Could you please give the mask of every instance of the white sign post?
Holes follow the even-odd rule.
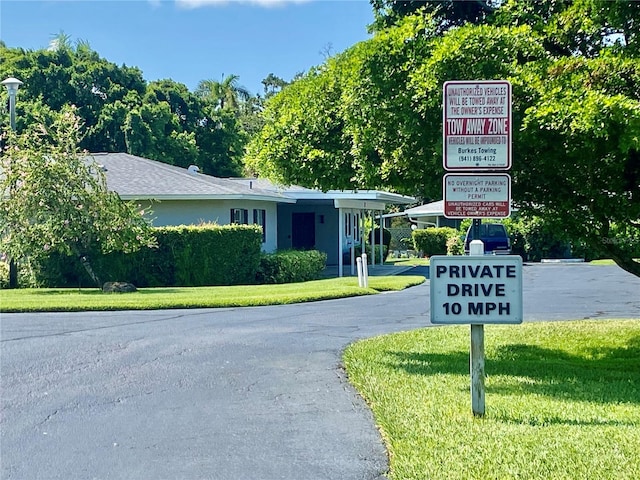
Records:
[[[522,291],[522,258],[517,255],[492,256],[488,255],[473,255],[469,256],[431,256],[430,261],[430,273],[431,323],[436,324],[471,324],[470,364],[472,413],[476,416],[485,416],[484,361],[484,324],[518,324],[523,322]]]

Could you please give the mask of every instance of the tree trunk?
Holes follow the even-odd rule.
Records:
[[[14,289],[18,288],[18,272],[17,263],[12,257],[9,261],[9,287],[10,289]]]
[[[76,250],[74,252],[87,273],[94,282],[98,288],[102,288],[102,283],[100,279],[93,269],[90,263],[88,256],[81,253]]]

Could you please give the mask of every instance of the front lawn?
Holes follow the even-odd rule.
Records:
[[[98,289],[34,289],[2,290],[0,297],[0,312],[73,311],[100,310],[137,310],[191,308],[235,307],[268,305],[296,303],[373,294],[383,291],[401,290],[424,282],[425,278],[421,276],[382,276],[369,278],[369,288],[359,288],[357,277],[345,277],[290,284],[205,287],[142,288],[133,293],[117,294],[107,294]]]
[[[471,414],[469,366],[469,326],[445,326],[379,337],[354,344],[345,351],[344,360],[349,378],[371,406],[390,453],[390,480],[459,479],[640,479],[640,320],[600,320],[556,323],[536,323],[508,326],[485,325],[486,416],[479,420]]]

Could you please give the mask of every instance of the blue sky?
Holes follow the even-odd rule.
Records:
[[[240,84],[254,93],[263,93],[261,82],[270,72],[288,81],[295,75],[323,62],[327,48],[336,54],[369,37],[367,26],[374,20],[369,0],[83,0],[0,0],[0,37],[8,47],[18,47],[35,50],[47,47],[52,37],[62,31],[74,40],[86,40],[100,56],[114,63],[139,67],[147,81],[168,78],[183,83],[192,91],[202,79],[220,80],[223,75],[235,74],[240,76]]]

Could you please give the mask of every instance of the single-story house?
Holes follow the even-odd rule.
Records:
[[[382,214],[388,205],[405,205],[415,202],[414,198],[384,191],[373,190],[343,191],[333,190],[325,192],[294,186],[285,187],[276,185],[265,179],[247,178],[219,178],[199,173],[197,167],[182,168],[124,153],[92,153],[92,157],[102,166],[106,176],[108,188],[118,193],[123,200],[132,200],[153,211],[154,226],[185,225],[213,222],[221,225],[233,223],[258,224],[263,227],[263,251],[270,252],[280,249],[316,249],[327,253],[327,265],[338,265],[341,273],[344,253],[349,252],[353,271],[355,246],[361,243],[365,218],[374,219]]]
[[[458,228],[462,220],[458,219],[445,218],[444,214],[444,200],[437,201],[404,210],[403,214],[414,224],[420,229],[431,227],[447,227]]]

